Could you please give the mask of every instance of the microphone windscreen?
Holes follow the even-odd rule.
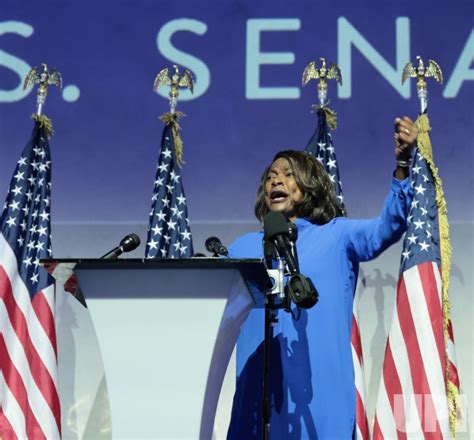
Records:
[[[205,247],[208,252],[215,252],[214,248],[216,244],[219,245],[221,244],[220,239],[214,236],[210,236],[212,237],[207,238],[205,242]]]
[[[275,212],[271,211],[265,215],[263,219],[264,235],[266,239],[271,239],[277,235],[289,235],[289,225],[287,220],[285,216],[282,212]]]
[[[137,235],[132,233],[126,236],[121,240],[120,245],[123,249],[124,252],[128,252],[133,250],[137,248],[140,244],[140,240],[138,236]]]

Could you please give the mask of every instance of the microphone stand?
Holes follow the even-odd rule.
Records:
[[[277,309],[283,309],[289,312],[291,311],[290,304],[293,300],[297,306],[305,308],[312,307],[317,301],[317,293],[311,280],[300,273],[298,267],[294,268],[293,273],[288,267],[288,273],[286,270],[287,263],[277,250],[278,269],[266,269],[269,273],[270,277],[274,279],[274,286],[271,291],[267,291],[265,297],[264,347],[263,360],[263,385],[262,408],[262,436],[263,440],[270,440],[271,402],[271,342],[273,338],[273,328],[278,321],[277,314]],[[296,249],[295,244],[296,236],[291,242],[291,253],[295,255]],[[308,295],[311,291],[315,297],[308,302]],[[267,266],[271,264],[271,258],[265,258]],[[289,275],[288,283],[285,287],[285,275]],[[281,302],[276,303],[276,295],[280,298]],[[306,298],[306,301],[299,301]]]
[[[274,305],[274,295],[268,295],[265,302],[265,324],[264,347],[263,378],[263,388],[262,411],[263,433],[263,440],[270,440],[270,435],[271,404],[270,385],[270,358],[271,342],[273,334],[272,328],[276,318],[273,307]]]
[[[273,289],[265,294],[265,310],[264,333],[263,371],[263,385],[262,408],[262,434],[263,440],[270,440],[271,401],[271,389],[270,385],[271,381],[271,342],[273,338],[273,328],[278,321],[276,311],[287,304],[287,298],[284,289],[284,283],[285,265],[282,258],[278,256],[278,269],[274,270],[269,270],[270,274],[274,276],[275,285]],[[284,301],[280,304],[275,304],[275,298],[277,295]]]

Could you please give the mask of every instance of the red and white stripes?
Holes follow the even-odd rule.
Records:
[[[351,334],[351,346],[355,377],[356,397],[356,432],[358,440],[368,440],[370,437],[367,418],[366,407],[366,393],[363,354],[358,319],[358,307],[357,294],[354,298]]]
[[[381,383],[377,402],[373,436],[374,440],[385,439],[450,439],[449,417],[445,378],[446,362],[441,292],[441,280],[438,266],[433,262],[425,262],[406,270],[402,275],[398,283],[396,305],[385,353]]]
[[[0,403],[0,416],[3,439],[15,438],[54,439],[60,438],[60,407],[57,383],[57,365],[56,338],[54,316],[54,286],[51,285],[36,294],[31,298],[18,272],[15,255],[1,233],[0,236]]]
[[[451,319],[448,319],[448,335],[449,337],[447,345],[447,350],[449,367],[449,374],[448,378],[451,383],[457,388],[459,395],[460,383],[457,368],[457,363],[453,331]]]

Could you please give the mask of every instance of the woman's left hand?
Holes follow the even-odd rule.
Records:
[[[416,140],[418,136],[418,130],[415,124],[409,117],[405,116],[402,118],[395,118],[395,132],[394,136],[395,140],[395,153],[397,160],[405,160],[410,158],[413,147]]]

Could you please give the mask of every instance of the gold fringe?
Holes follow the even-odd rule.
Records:
[[[447,215],[447,207],[441,180],[438,173],[438,169],[435,165],[433,160],[432,147],[429,134],[431,128],[427,114],[422,114],[417,118],[416,123],[419,133],[417,143],[420,152],[427,162],[434,179],[438,212],[438,216],[440,239],[441,268],[442,284],[442,300],[445,347],[449,340],[448,324],[449,320],[450,306],[448,294],[451,265],[451,246],[449,232],[449,225]],[[450,381],[449,360],[446,352],[446,377],[451,436],[455,438],[457,422],[462,418],[460,402],[459,389]]]
[[[336,130],[337,126],[337,113],[331,109],[326,107],[322,107],[326,115],[326,118],[328,126],[331,130]]]
[[[453,383],[449,380],[447,381],[448,401],[448,409],[449,413],[451,434],[453,439],[455,438],[456,434],[456,429],[461,423],[463,418],[461,405],[458,387]]]
[[[40,127],[45,127],[46,134],[49,140],[51,137],[54,133],[52,121],[45,115],[43,114],[39,115],[35,114],[32,114],[32,119],[38,123]]]
[[[325,112],[327,125],[332,130],[336,130],[337,126],[337,113],[331,109],[325,106],[318,105],[314,105],[310,108],[312,108],[312,112],[316,112],[320,109],[321,109]]]
[[[158,118],[162,121],[167,125],[171,125],[172,130],[174,138],[176,158],[177,160],[177,165],[180,167],[185,164],[183,157],[183,144],[182,139],[180,135],[180,129],[179,120],[186,115],[179,111],[173,113],[169,112],[162,115]]]

